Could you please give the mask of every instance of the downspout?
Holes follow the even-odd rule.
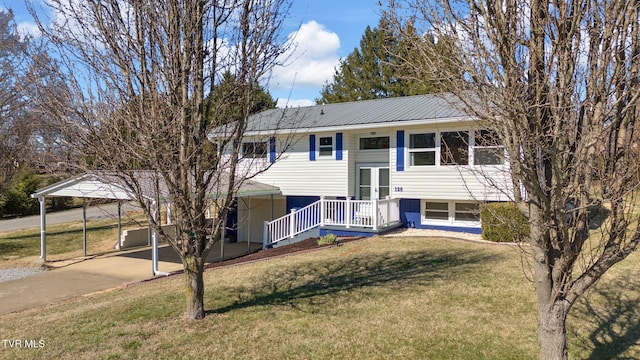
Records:
[[[151,233],[152,245],[152,268],[153,276],[163,275],[168,277],[169,273],[159,271],[158,266],[158,247],[157,232],[153,229]],[[158,205],[156,201],[153,201],[151,205],[153,208],[152,215],[154,222],[157,222],[158,214]]]

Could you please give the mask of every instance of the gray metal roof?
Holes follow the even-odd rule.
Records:
[[[267,110],[250,117],[247,128],[248,132],[321,128],[326,127],[352,126],[365,128],[373,124],[387,124],[391,125],[409,121],[418,121],[423,120],[427,123],[447,119],[466,117],[469,116],[455,107],[456,99],[452,94],[431,94],[424,95],[368,100],[293,108]]]
[[[162,203],[170,200],[169,191],[165,182],[156,172],[141,170],[119,175],[108,171],[93,171],[69,178],[37,190],[31,197],[36,198],[42,196],[52,196],[59,197],[64,196],[84,198],[95,198],[121,200],[132,200],[136,198],[133,187],[137,187],[145,199],[154,200],[158,198]],[[234,196],[241,197],[262,196],[281,193],[278,187],[258,182],[254,180],[246,179],[237,183]],[[219,198],[225,196],[228,188],[228,174],[220,174],[217,181],[211,187],[208,192],[209,198]]]

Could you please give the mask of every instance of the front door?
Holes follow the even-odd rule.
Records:
[[[390,194],[389,189],[389,167],[369,166],[362,165],[358,167],[358,180],[357,178],[358,185],[357,192],[356,192],[358,200],[384,199]]]

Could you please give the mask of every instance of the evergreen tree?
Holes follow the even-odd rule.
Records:
[[[430,46],[438,47],[443,56],[447,56],[446,47],[435,41],[433,37],[420,37],[415,30],[411,22],[407,22],[402,32],[394,31],[388,20],[382,18],[376,28],[367,27],[360,42],[360,47],[356,49],[343,60],[335,71],[333,81],[325,85],[321,91],[321,97],[315,100],[319,103],[332,103],[403,96],[440,92],[446,89],[446,83],[439,81],[429,81],[429,70],[413,67],[414,63],[408,60],[417,57],[416,40]]]
[[[268,109],[272,109],[276,107],[277,102],[266,89],[257,83],[251,84],[252,88],[248,91],[250,98],[248,102],[234,94],[240,94],[239,90],[248,84],[241,84],[233,74],[229,72],[224,72],[220,81],[214,88],[211,94],[206,101],[210,101],[213,103],[207,108],[214,109],[221,108],[220,103],[226,103],[228,110],[223,114],[210,113],[206,115],[209,120],[213,120],[217,116],[224,116],[228,119],[219,119],[222,122],[237,120],[244,112],[241,106],[246,103],[250,107],[247,112],[249,114],[254,114]],[[229,107],[229,102],[233,105]]]

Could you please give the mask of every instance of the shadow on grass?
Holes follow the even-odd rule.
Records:
[[[11,255],[26,249],[33,247],[31,243],[25,242],[21,242],[9,240],[0,240],[0,254]]]
[[[586,353],[590,353],[588,359],[594,360],[599,359],[637,359],[640,355],[640,279],[634,276],[608,284],[606,288],[598,288],[574,307],[575,315],[589,323],[588,329],[592,330],[587,335],[584,330],[576,329],[572,331],[574,336],[577,340],[577,346]],[[628,355],[631,351],[632,355]]]
[[[233,304],[214,310],[207,311],[211,314],[220,314],[238,309],[268,305],[293,305],[295,301],[312,298],[315,306],[332,300],[321,296],[368,287],[385,286],[400,290],[407,284],[422,285],[438,279],[450,279],[462,273],[472,271],[478,264],[497,260],[495,255],[488,255],[470,251],[460,251],[453,254],[449,252],[413,251],[384,256],[372,255],[348,256],[343,259],[318,261],[288,266],[265,274],[262,282],[244,290]]]
[[[36,233],[25,234],[19,235],[13,235],[1,238],[0,237],[0,241],[12,241],[36,238],[39,242],[40,238],[40,233],[39,231]],[[77,229],[73,229],[61,230],[55,231],[47,230],[47,236],[52,236],[69,234],[74,235],[82,236],[82,227]],[[87,232],[103,230],[108,230],[117,228],[117,224],[112,224],[114,225],[87,226]],[[123,223],[122,226],[128,225]]]

